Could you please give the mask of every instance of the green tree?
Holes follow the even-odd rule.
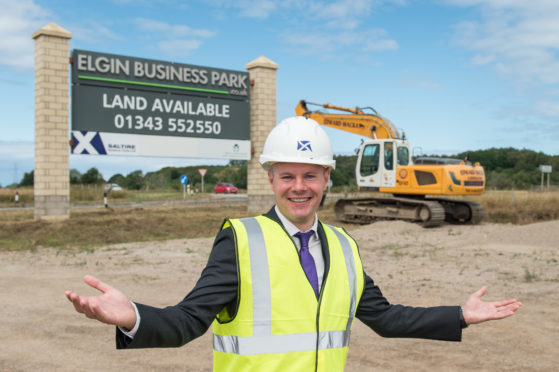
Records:
[[[108,183],[113,184],[117,184],[120,186],[124,186],[124,182],[125,178],[122,174],[118,173],[109,178]]]
[[[357,155],[335,155],[333,160],[336,160],[336,167],[331,173],[331,177],[333,186],[351,186],[356,185],[355,174],[355,167],[357,160]]]
[[[170,179],[173,180],[179,179],[180,175],[181,175],[177,168],[172,168],[170,172]]]
[[[75,169],[72,169],[71,168],[69,178],[70,176],[70,184],[74,184],[72,185],[78,184],[80,183],[81,177],[82,176],[80,172],[79,171]]]
[[[144,185],[144,178],[141,170],[137,170],[128,174],[125,178],[123,184],[124,182],[124,187],[131,190],[140,190]]]
[[[104,182],[102,175],[100,173],[97,168],[93,167],[81,176],[80,181],[83,184],[100,184]]]
[[[32,170],[32,171],[24,173],[24,175],[21,181],[18,186],[20,187],[29,186],[33,186],[34,184],[34,170]]]
[[[234,175],[232,180],[234,185],[241,189],[246,189],[247,187],[247,165],[245,161],[245,164],[240,165],[237,169],[236,173]]]

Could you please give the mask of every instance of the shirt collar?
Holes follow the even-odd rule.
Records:
[[[284,216],[276,205],[274,208],[277,215],[286,230],[290,236],[294,236],[296,233],[300,232],[299,228],[297,227]],[[316,214],[315,212],[314,221],[312,227],[308,230],[306,231],[312,230],[316,235],[318,223],[318,219]]]

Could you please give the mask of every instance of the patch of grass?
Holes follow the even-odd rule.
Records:
[[[410,246],[407,244],[404,245],[395,243],[387,243],[389,244],[385,244],[380,247],[381,250],[388,250],[395,251],[407,248]]]
[[[451,228],[449,228],[448,233],[449,236],[458,236],[462,235],[462,232],[460,231],[456,231]]]
[[[163,240],[185,238],[214,237],[225,217],[244,217],[249,215],[244,207],[167,207],[117,208],[113,210],[102,209],[90,210],[72,210],[69,219],[62,221],[50,222],[42,220],[34,220],[33,213],[25,213],[18,211],[5,213],[0,220],[0,250],[16,251],[21,250],[32,250],[41,247],[53,247],[63,250],[68,249],[91,250],[95,247],[112,244],[142,241]]]
[[[535,271],[531,271],[527,268],[525,266],[524,271],[524,281],[529,283],[538,280],[538,277]]]
[[[10,188],[0,188],[0,206],[5,207],[12,207],[16,206],[15,199],[15,194],[17,190],[19,196],[19,200],[17,205],[28,205],[33,203],[34,197],[34,192],[32,187],[23,187],[14,189]]]
[[[422,255],[424,257],[428,256],[429,258],[433,259],[437,256],[437,252],[443,249],[443,248],[430,243],[425,243],[421,244],[421,248],[423,248]]]
[[[484,221],[500,223],[526,224],[543,221],[559,219],[559,191],[538,192],[515,190],[516,191],[509,190],[507,191],[487,191],[479,197],[471,200],[479,202],[482,206],[484,210]]]

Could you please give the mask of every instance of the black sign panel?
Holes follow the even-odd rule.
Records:
[[[111,133],[130,135],[130,141],[136,141],[141,137],[153,145],[155,136],[194,138],[199,149],[217,149],[216,140],[228,140],[239,141],[238,148],[250,147],[249,86],[248,72],[221,69],[86,51],[74,50],[72,54],[72,130],[82,132],[84,137],[86,132],[108,133],[104,141],[112,141]],[[177,143],[162,139],[155,142],[158,156],[165,156],[173,145],[177,154]],[[233,148],[238,143],[232,142]]]
[[[72,92],[72,130],[151,135],[225,139],[249,140],[250,136],[249,119],[249,103],[245,101],[220,99],[212,97],[203,98],[195,96],[121,89],[117,88],[83,85],[75,85]]]
[[[205,96],[212,96],[230,100],[249,100],[249,78],[247,72],[222,69],[131,57],[80,50],[74,50],[72,56],[72,83],[120,87],[133,89],[181,93]]]

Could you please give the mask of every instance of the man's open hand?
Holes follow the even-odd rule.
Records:
[[[521,307],[522,303],[514,299],[510,299],[502,301],[492,302],[485,302],[480,299],[487,291],[487,287],[484,286],[469,297],[462,307],[464,318],[467,324],[475,324],[490,320],[502,319],[511,316]]]
[[[65,294],[69,301],[72,302],[77,312],[85,314],[88,318],[95,319],[101,322],[119,326],[128,329],[132,329],[136,322],[136,314],[133,306],[125,295],[118,290],[102,282],[98,279],[90,275],[86,275],[83,280],[92,287],[102,292],[102,294],[97,296],[81,297],[78,294],[71,291],[66,291]]]

